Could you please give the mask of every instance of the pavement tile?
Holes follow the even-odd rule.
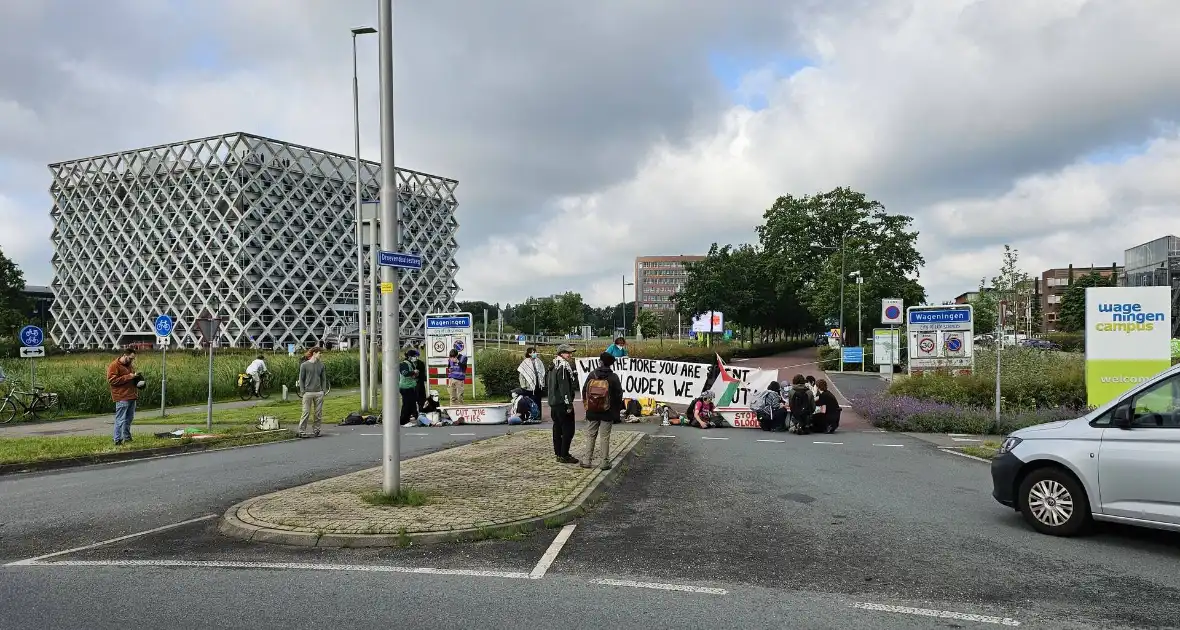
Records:
[[[361,533],[378,535],[415,534],[493,527],[548,515],[572,504],[603,473],[596,468],[587,469],[554,461],[550,430],[531,430],[488,439],[403,461],[401,467],[402,485],[428,495],[428,504],[416,507],[377,506],[366,503],[361,496],[381,489],[382,468],[377,467],[258,497],[242,503],[233,515],[246,525],[272,531],[271,540],[282,539],[281,531],[306,536],[305,532],[325,534],[325,544],[339,539],[334,536]],[[615,429],[611,441],[611,459],[626,453],[643,437],[644,433]],[[578,431],[571,451],[577,456],[586,450],[582,431]]]

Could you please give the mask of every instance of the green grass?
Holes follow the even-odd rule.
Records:
[[[367,493],[361,495],[362,500],[372,505],[398,507],[416,507],[425,505],[429,503],[429,496],[422,492],[406,487],[402,487],[399,493],[389,494],[380,491]]]
[[[218,426],[215,430],[222,437],[203,440],[160,438],[149,435],[136,435],[132,443],[115,447],[110,436],[81,436],[0,438],[0,464],[31,463],[88,456],[159,448],[199,442],[218,448],[270,442],[289,438],[294,435],[288,431],[256,433],[257,429],[252,425]]]
[[[990,460],[996,457],[1001,444],[997,442],[988,441],[979,446],[967,446],[960,449],[964,454],[970,455],[984,459]]]

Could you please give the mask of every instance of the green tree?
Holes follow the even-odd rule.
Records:
[[[828,319],[839,319],[841,276],[858,270],[865,279],[861,289],[865,329],[863,336],[876,324],[876,315],[881,298],[900,298],[910,305],[925,304],[926,292],[917,279],[924,260],[916,248],[918,232],[912,229],[912,217],[887,213],[882,204],[848,188],[837,188],[829,192],[799,197],[787,195],[778,198],[764,214],[765,223],[757,229],[769,272],[775,276],[780,300],[795,299],[806,311],[791,314],[792,323],[807,322],[815,328]],[[857,289],[854,278],[844,275],[844,318],[846,328],[857,326]]]
[[[25,282],[22,270],[0,250],[0,335],[7,336],[13,336],[27,322],[32,305],[28,297],[24,294]]]
[[[636,330],[640,332],[644,338],[652,338],[661,334],[660,321],[655,312],[648,310],[640,310],[637,317],[634,325]]]
[[[1034,279],[1019,267],[1019,251],[1005,244],[998,276],[993,277],[988,288],[981,279],[980,296],[974,305],[975,319],[975,327],[977,331],[995,331],[998,325],[997,317],[1000,313],[1000,302],[1006,303],[1002,313],[1005,330],[1011,330],[1017,333],[1030,329],[1031,316],[1039,312],[1039,307],[1032,306],[1036,300]]]
[[[1097,272],[1093,271],[1083,276],[1074,279],[1063,295],[1057,321],[1057,329],[1063,332],[1078,332],[1083,330],[1085,325],[1085,293],[1087,288],[1094,287],[1110,287],[1117,286],[1117,278],[1113,276],[1108,278]]]

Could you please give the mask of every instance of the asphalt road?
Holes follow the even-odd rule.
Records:
[[[574,525],[550,566],[541,571],[559,536],[555,529],[515,539],[419,546],[402,549],[309,549],[245,543],[218,535],[215,518],[52,558],[54,565],[0,567],[0,628],[223,627],[227,628],[380,627],[421,628],[979,628],[1012,626],[1039,628],[1157,628],[1180,624],[1180,535],[1107,527],[1084,539],[1057,539],[1033,533],[1016,514],[991,500],[987,465],[939,451],[918,439],[852,430],[828,436],[798,436],[737,429],[708,431],[647,426],[655,433],[598,504]],[[381,446],[374,427],[361,427],[340,437],[0,480],[0,551],[6,562],[216,513],[244,497],[373,464]],[[449,429],[403,430],[408,448],[425,450],[459,438]],[[463,427],[462,431],[493,435],[505,429]]]

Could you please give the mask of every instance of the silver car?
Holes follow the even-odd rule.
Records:
[[[1083,532],[1094,519],[1180,532],[1180,366],[1173,366],[1081,418],[1038,425],[1015,431],[1007,437],[992,464],[993,497],[1002,504],[1017,509],[1035,530],[1049,535],[1070,536]]]

